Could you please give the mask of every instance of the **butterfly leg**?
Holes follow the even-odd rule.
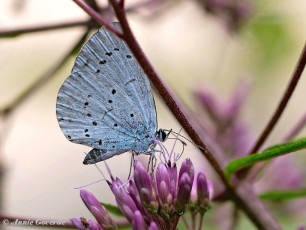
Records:
[[[136,152],[132,150],[132,154],[131,158],[130,167],[128,178],[128,181],[130,179],[132,168],[135,162],[135,155],[137,155],[137,153]]]
[[[151,168],[152,172],[153,173],[156,167],[157,159],[155,155],[155,152],[154,151],[150,151],[150,154],[148,151],[146,154],[150,155],[147,169],[148,172],[150,168],[150,164],[151,164]]]

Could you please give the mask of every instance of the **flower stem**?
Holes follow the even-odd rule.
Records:
[[[295,89],[305,67],[306,61],[306,44],[304,44],[304,47],[294,71],[290,81],[280,102],[277,108],[266,127],[256,142],[249,154],[251,154],[256,153],[266,140],[267,138],[270,134],[281,116],[288,103],[288,102],[292,95]]]
[[[192,229],[196,230],[194,229],[196,229],[196,214],[195,213],[191,213],[192,223]]]
[[[34,26],[23,28],[22,28],[7,30],[0,31],[0,37],[15,37],[26,33],[30,33],[46,31],[58,29],[62,29],[75,27],[82,26],[93,26],[97,24],[92,20],[85,19],[87,20],[81,20],[79,21],[62,23],[54,24],[39,26]]]
[[[189,226],[188,222],[185,217],[186,216],[182,216],[182,220],[184,224],[185,225],[187,230],[191,230],[190,226]]]
[[[198,229],[199,230],[203,229],[202,228],[204,217],[204,213],[203,213],[201,214],[200,215],[200,221]]]

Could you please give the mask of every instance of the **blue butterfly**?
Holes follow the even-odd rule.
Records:
[[[92,36],[82,48],[74,64],[71,75],[67,77],[60,89],[57,97],[56,110],[57,118],[61,129],[68,140],[72,142],[89,146],[94,148],[86,155],[83,164],[92,164],[105,160],[128,151],[138,154],[142,153],[151,155],[154,154],[156,144],[153,140],[153,138],[162,142],[166,140],[170,132],[166,133],[163,129],[157,130],[156,110],[148,79],[140,66],[123,40],[119,38],[113,33],[102,27]],[[113,26],[120,30],[120,23],[113,23]]]

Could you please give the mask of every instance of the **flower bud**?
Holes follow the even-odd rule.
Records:
[[[186,159],[182,164],[179,174],[178,187],[177,198],[176,196],[175,203],[175,208],[178,214],[181,215],[186,211],[187,205],[190,200],[191,193],[194,177],[194,169],[192,163],[190,159]]]
[[[123,214],[128,220],[131,224],[134,212],[138,210],[138,209],[134,201],[130,195],[128,194],[126,190],[122,188],[122,182],[118,179],[117,178],[114,182],[109,185],[111,189],[115,196],[117,204],[119,208]]]
[[[205,175],[201,172],[199,172],[197,178],[197,195],[198,203],[200,210],[201,213],[203,213],[206,211],[209,201],[209,192],[207,182]]]
[[[155,222],[151,222],[149,228],[149,230],[158,230],[158,228]]]
[[[169,178],[168,171],[165,165],[161,163],[160,163],[157,168],[156,173],[156,179],[157,187],[159,198],[160,199],[162,203],[166,203],[168,198],[168,194],[170,194],[169,185]]]
[[[134,214],[132,222],[132,226],[133,230],[146,230],[147,228],[147,226],[143,218],[142,217],[141,213],[138,211],[137,210]]]
[[[151,177],[144,167],[143,167],[141,163],[136,161],[134,165],[134,179],[141,201],[142,204],[146,210],[150,213],[157,213],[158,209],[158,204],[156,192],[153,186],[153,181],[152,183]]]
[[[111,226],[115,227],[115,223],[114,222],[107,211],[104,206],[102,206],[92,193],[88,192],[90,191],[84,190],[83,189],[80,191],[80,195],[83,201],[89,210],[93,215],[97,221],[101,226],[106,226],[111,227]]]
[[[173,199],[176,197],[177,187],[177,169],[176,164],[172,165],[168,165],[167,169],[169,177],[169,189]]]

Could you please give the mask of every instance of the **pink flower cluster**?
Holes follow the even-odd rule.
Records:
[[[193,165],[190,159],[186,159],[182,164],[178,174],[176,164],[166,163],[168,164],[160,163],[157,168],[155,175],[148,172],[140,162],[136,161],[134,164],[134,177],[125,185],[117,178],[108,183],[115,197],[118,207],[127,220],[135,230],[143,230],[147,229],[152,230],[162,229],[166,230],[177,229],[178,222],[180,218],[191,205],[193,213],[197,212],[203,214],[207,209],[210,201],[211,193],[210,185],[206,180],[204,173],[199,173],[195,184],[197,193],[195,200],[191,201],[191,191],[193,187],[194,175],[195,174]],[[81,190],[81,198],[89,210],[95,218],[97,223],[85,218],[72,218],[71,220],[75,227],[82,230],[89,229],[95,230],[110,229],[117,229],[116,222],[111,217],[105,207],[98,202],[98,201],[89,191]]]

